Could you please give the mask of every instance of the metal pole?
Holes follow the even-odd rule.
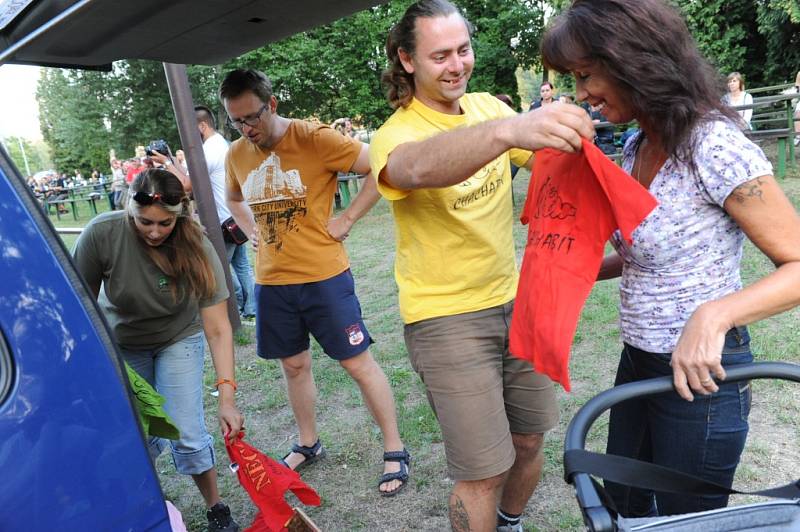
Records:
[[[19,147],[20,148],[24,163],[26,171],[26,176],[31,176],[31,174],[28,162],[22,141],[21,137],[17,136],[17,139]]]
[[[185,65],[181,64],[163,63],[166,77],[183,149],[186,156],[194,198],[201,221],[222,263],[226,281],[230,295],[228,301],[228,314],[233,329],[237,330],[241,325],[226,252],[209,177],[196,118]]]

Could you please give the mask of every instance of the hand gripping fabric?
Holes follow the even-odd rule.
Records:
[[[547,148],[536,154],[526,202],[521,217],[522,224],[528,224],[528,235],[513,314],[509,349],[514,356],[530,361],[536,370],[570,390],[568,366],[570,348],[581,310],[597,277],[602,260],[605,244],[616,228],[630,244],[633,231],[657,205],[655,198],[592,144],[584,139],[582,150],[574,155]]]
[[[233,440],[225,436],[226,449],[231,461],[231,469],[236,470],[239,482],[248,493],[259,510],[247,532],[281,532],[287,530],[286,524],[294,512],[284,499],[285,492],[292,491],[303,504],[317,506],[321,504],[320,496],[309,486],[301,480],[299,474],[265,455],[244,441],[244,431],[240,431],[237,437]]]

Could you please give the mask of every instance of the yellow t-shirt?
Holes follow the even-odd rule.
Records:
[[[480,310],[503,304],[514,298],[518,278],[512,234],[513,215],[511,192],[510,160],[521,166],[530,158],[531,152],[515,149],[500,155],[468,179],[450,187],[434,189],[399,190],[378,179],[378,190],[391,204],[395,219],[397,247],[395,265],[395,275],[399,290],[400,312],[405,323]],[[460,115],[443,114],[428,107],[415,98],[407,108],[399,108],[375,134],[370,144],[369,152],[372,175],[378,177],[385,166],[392,149],[401,144],[422,140],[439,133],[514,114],[513,110],[486,92],[464,95],[459,102],[462,110]]]
[[[265,285],[299,284],[324,280],[339,274],[349,268],[349,261],[343,245],[329,236],[325,227],[332,213],[333,200],[337,187],[337,173],[350,171],[360,152],[361,143],[328,127],[293,119],[284,137],[271,149],[260,148],[243,137],[232,143],[226,158],[226,179],[229,186],[242,192],[254,215],[260,234],[260,239],[256,261],[256,282]]]

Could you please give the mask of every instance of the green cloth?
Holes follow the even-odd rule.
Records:
[[[178,429],[163,408],[165,398],[156,392],[150,384],[125,362],[125,366],[135,399],[134,404],[143,427],[146,434],[173,440],[177,440],[180,436]]]
[[[123,349],[132,351],[155,350],[170,345],[202,330],[199,309],[227,300],[228,293],[223,266],[210,241],[203,235],[203,250],[214,272],[216,288],[212,298],[201,300],[187,296],[175,303],[170,288],[171,280],[164,275],[146,253],[144,243],[139,240],[124,211],[114,211],[100,214],[90,221],[76,242],[73,254],[78,271],[90,286],[101,286],[98,301],[118,343]]]

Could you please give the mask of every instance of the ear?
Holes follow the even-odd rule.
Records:
[[[402,48],[398,48],[398,56],[403,67],[407,74],[413,74],[415,69],[414,68],[412,56]]]
[[[277,107],[277,101],[276,96],[272,95],[269,100],[268,105],[270,111],[273,115],[276,111]]]

